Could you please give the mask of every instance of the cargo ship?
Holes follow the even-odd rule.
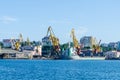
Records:
[[[71,47],[69,47],[69,48],[62,52],[61,59],[65,59],[74,60],[80,60],[80,57],[76,52],[75,48]]]
[[[70,48],[66,50],[62,53],[61,58],[61,59],[66,60],[80,60],[80,56],[77,54],[75,52],[73,48]]]

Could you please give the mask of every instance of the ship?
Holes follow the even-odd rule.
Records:
[[[59,40],[55,35],[51,27],[52,26],[49,26],[47,31],[47,35],[43,38],[42,39],[42,56],[46,57],[47,58],[51,58],[57,60],[55,59],[60,60],[69,59],[76,60],[80,59],[80,56],[78,54],[80,50],[80,47],[77,40],[76,39],[75,34],[74,36],[74,31],[72,28],[71,36],[73,40],[74,46],[70,46],[70,42],[68,48],[64,50],[61,50]]]
[[[71,42],[73,42],[73,46],[70,45],[70,41],[68,44],[68,48],[64,51],[62,53],[62,59],[66,59],[79,60],[80,58],[79,53],[80,55],[81,50],[80,52],[80,46],[77,39],[76,38],[74,29],[71,30],[71,35],[70,35],[73,41]]]
[[[69,48],[62,52],[61,59],[68,60],[80,60],[80,57],[76,52],[75,48],[71,47],[69,47]]]
[[[42,56],[46,57],[47,58],[55,59],[59,59],[61,54],[59,39],[56,37],[53,31],[51,26],[49,26],[47,31],[47,35],[43,38],[42,39]]]

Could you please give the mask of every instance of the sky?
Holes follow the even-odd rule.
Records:
[[[37,41],[39,40],[40,42],[45,35],[46,37],[48,27],[51,26],[55,34],[55,36],[59,38],[60,42],[61,43],[65,43],[73,40],[71,39],[70,35],[71,29],[74,28],[76,37],[78,40],[79,41],[81,37],[86,36],[91,36],[96,37],[97,41],[101,40],[101,42],[106,43],[111,42],[115,42],[120,41],[120,0],[0,0],[0,40],[8,38],[18,38],[19,34],[22,33],[24,40],[26,40],[28,36],[31,41],[35,40]]]

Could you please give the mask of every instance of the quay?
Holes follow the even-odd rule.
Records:
[[[14,50],[10,49],[1,49],[0,52],[0,59],[29,59],[28,55],[25,55],[25,53]]]

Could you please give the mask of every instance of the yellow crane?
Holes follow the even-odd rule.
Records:
[[[16,50],[20,50],[19,49],[21,45],[20,46],[20,41],[16,39],[11,39],[12,49]]]
[[[15,49],[18,50],[20,49],[20,41],[17,41],[15,44]]]
[[[93,51],[94,53],[98,53],[101,52],[101,46],[100,48],[101,39],[98,44],[94,45],[93,46]]]
[[[19,35],[19,39],[15,39],[13,38],[11,39],[12,49],[17,50],[19,50],[21,46],[21,42],[23,42],[23,38],[21,32]]]
[[[76,48],[76,51],[78,55],[80,52],[80,46],[77,39],[76,38],[74,29],[71,30],[71,35],[73,42],[74,48]]]
[[[50,40],[51,40],[53,47],[53,48],[55,51],[55,52],[59,53],[60,49],[59,40],[55,35],[53,31],[51,26],[49,26],[47,32],[47,37],[48,35]]]

